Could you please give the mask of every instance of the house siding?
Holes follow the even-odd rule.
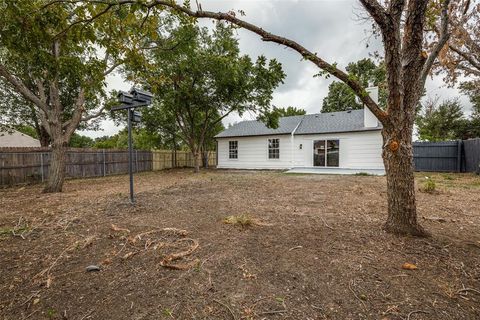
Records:
[[[218,168],[254,169],[285,169],[291,167],[291,135],[274,135],[270,136],[243,137],[231,138],[218,138]],[[280,159],[268,159],[268,140],[273,138],[277,138],[280,139]],[[238,141],[238,159],[229,159],[229,141]]]
[[[218,138],[218,168],[255,169],[287,169],[295,167],[313,167],[313,140],[319,140],[336,139],[340,140],[339,168],[364,169],[384,169],[384,167],[381,155],[382,151],[382,139],[380,130],[375,131],[306,135],[294,135],[292,144],[292,135],[262,136],[254,137]],[[268,138],[280,138],[280,159],[268,159]],[[232,160],[228,159],[228,141],[238,141],[238,159]],[[302,149],[299,148],[302,143]]]
[[[383,161],[381,156],[382,152],[382,139],[380,131],[365,131],[363,132],[330,134],[308,135],[295,136],[294,144],[295,156],[294,167],[313,167],[313,140],[322,140],[335,139],[340,141],[339,160],[339,168],[362,169],[384,169]],[[302,150],[299,150],[299,144],[303,144]]]

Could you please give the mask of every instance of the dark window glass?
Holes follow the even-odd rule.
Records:
[[[314,161],[313,165],[316,166],[325,166],[325,140],[315,140],[313,144],[314,152]]]
[[[339,140],[327,140],[327,166],[334,167],[338,167],[339,165]]]
[[[268,139],[268,158],[271,159],[279,159],[280,157],[280,152],[279,139]]]
[[[238,159],[238,141],[229,141],[229,159]]]
[[[314,155],[313,164],[315,166],[339,167],[339,140],[315,140],[313,144],[314,151]]]

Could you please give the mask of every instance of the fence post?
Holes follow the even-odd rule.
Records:
[[[137,174],[138,172],[138,150],[134,150],[136,151],[135,155],[136,169]]]
[[[462,140],[457,140],[457,172],[461,172],[462,154]]]
[[[43,152],[41,152],[40,155],[41,157],[40,158],[41,162],[40,160],[41,164],[41,181],[44,182],[44,169],[43,156]]]
[[[106,160],[105,149],[102,150],[103,152],[102,151],[103,155],[103,175],[105,178],[106,174]]]

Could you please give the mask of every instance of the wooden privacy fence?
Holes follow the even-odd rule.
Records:
[[[47,148],[2,148],[0,151],[0,186],[11,185],[22,183],[31,183],[44,181],[48,179],[51,156],[51,151]],[[110,175],[128,173],[128,151],[124,150],[71,149],[69,149],[66,158],[66,171],[67,177],[75,178],[82,177],[97,177]],[[134,150],[133,167],[135,172],[148,171],[152,171],[152,153],[149,151]]]
[[[480,139],[472,139],[468,140],[464,140],[439,142],[413,142],[414,163],[416,171],[458,172],[476,172],[480,163]]]
[[[156,150],[152,152],[152,160],[153,164],[152,169],[155,170],[159,170],[177,167],[194,167],[194,160],[193,156],[190,151],[176,151],[176,155],[172,150]],[[208,151],[208,166],[212,166],[212,167],[217,165],[216,160],[216,152],[212,151]],[[202,166],[203,162],[199,164]]]

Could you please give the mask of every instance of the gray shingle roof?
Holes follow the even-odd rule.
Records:
[[[216,135],[217,138],[226,137],[249,136],[265,135],[286,134],[290,134],[297,126],[300,122],[304,116],[292,116],[290,117],[283,117],[279,119],[279,125],[277,129],[271,129],[266,127],[265,124],[259,121],[243,121],[238,123]]]
[[[298,124],[298,127],[294,134],[310,134],[333,133],[375,130],[382,129],[381,124],[377,127],[364,127],[364,109],[360,110],[356,110],[339,112],[312,114],[301,116],[284,117],[279,119],[279,127],[276,129],[267,128],[261,121],[243,121],[225,130],[216,136],[216,138],[247,136],[269,135],[282,134],[291,134]]]

